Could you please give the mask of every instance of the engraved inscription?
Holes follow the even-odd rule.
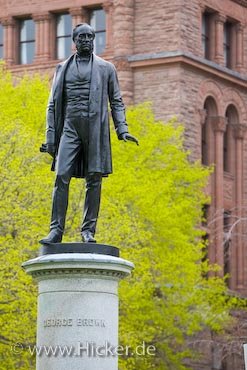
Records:
[[[101,319],[89,318],[79,318],[75,319],[69,318],[51,318],[49,319],[45,319],[43,323],[44,327],[58,327],[85,326],[90,327],[88,326],[95,327],[102,327],[100,328],[106,327],[106,325],[105,320]]]
[[[73,319],[69,318],[69,319],[62,318],[64,319],[60,319],[56,318],[58,319],[48,319],[44,320],[44,327],[55,327],[68,326],[72,326],[73,324]]]
[[[77,321],[77,326],[88,326],[101,327],[105,327],[106,325],[105,326],[105,321],[101,319],[84,319],[78,318]]]

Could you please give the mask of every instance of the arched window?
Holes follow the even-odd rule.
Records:
[[[212,133],[212,129],[210,126],[209,121],[210,117],[218,116],[217,115],[217,107],[215,101],[212,97],[208,97],[205,101],[204,105],[204,109],[206,112],[206,118],[205,122],[202,126],[201,137],[201,156],[202,164],[207,165],[208,165],[213,161],[212,154],[212,144],[213,140]]]
[[[232,172],[231,157],[233,153],[233,132],[232,126],[237,124],[239,120],[238,113],[234,105],[233,106],[232,104],[227,107],[226,114],[225,113],[228,122],[226,128],[224,135],[223,148],[224,152],[223,159],[223,167],[225,172]]]

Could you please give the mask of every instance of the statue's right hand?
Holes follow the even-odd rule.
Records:
[[[40,151],[43,152],[49,153],[54,159],[56,148],[54,144],[46,143],[47,144],[42,144],[41,148],[40,146]]]
[[[56,149],[55,145],[51,144],[46,144],[47,148],[47,152],[54,158],[55,157],[55,153]]]

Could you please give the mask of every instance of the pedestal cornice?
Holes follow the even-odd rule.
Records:
[[[60,254],[51,254],[37,257],[26,262],[24,262],[22,266],[27,273],[38,280],[41,280],[45,278],[53,278],[65,276],[72,276],[78,275],[83,276],[88,275],[90,278],[102,276],[102,278],[121,279],[129,275],[134,267],[134,264],[121,258],[107,255],[84,253],[62,253]]]

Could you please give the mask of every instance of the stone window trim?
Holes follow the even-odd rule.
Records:
[[[226,131],[227,119],[226,117],[220,116],[210,116],[212,117],[208,117],[208,119],[212,127],[215,132],[219,132],[224,133]]]
[[[49,12],[44,12],[42,13],[36,13],[32,14],[32,19],[33,19],[35,23],[36,35],[35,34],[36,41],[35,58],[34,62],[41,63],[44,61],[47,61],[51,59],[51,52],[50,43],[47,42],[48,37],[49,38],[52,19],[53,17],[51,13]]]
[[[25,19],[32,19],[35,23],[35,56],[32,64],[39,63],[46,63],[50,61],[56,61],[57,59],[55,51],[56,47],[56,16],[61,12],[57,10],[46,11],[48,12],[35,13],[28,16],[26,15],[16,17],[12,16],[4,17],[0,19],[4,32],[3,49],[4,59],[7,65],[16,66],[23,66],[20,64],[19,51],[19,22]],[[106,43],[104,52],[101,54],[105,57],[111,56],[113,53],[113,45],[112,41],[113,29],[113,14],[114,6],[112,0],[109,0],[98,4],[87,6],[79,6],[70,8],[63,10],[63,13],[67,13],[71,15],[72,19],[72,28],[79,23],[90,23],[90,12],[97,9],[104,9],[106,16],[106,25],[105,29],[106,35]],[[71,49],[71,53],[75,51],[72,45]]]
[[[11,16],[7,16],[9,17],[4,17],[0,19],[0,21],[4,29],[4,38],[3,43],[4,49],[3,53],[4,55],[4,59],[7,65],[11,65],[16,64],[17,58],[17,46],[16,37],[17,23],[17,19]]]
[[[230,124],[233,130],[234,138],[238,140],[239,138],[239,140],[243,140],[245,136],[245,134],[247,131],[247,125],[243,123],[238,123],[236,124]]]
[[[201,47],[203,51],[204,57],[226,67],[241,73],[244,69],[243,57],[244,53],[244,24],[240,20],[231,18],[227,15],[221,13],[214,9],[201,5]]]
[[[218,13],[216,17],[216,47],[215,60],[221,64],[225,65],[228,68],[242,72],[243,70],[243,58],[244,50],[243,39],[244,25],[239,20],[230,18],[226,15]],[[223,51],[221,41],[223,38]],[[228,51],[228,55],[226,55],[226,48]],[[222,50],[223,52],[223,59],[222,56]]]
[[[215,17],[216,11],[213,9],[212,9],[205,6],[201,7],[201,46],[203,53],[203,57],[208,60],[214,60],[215,48],[215,44],[214,40],[215,36]]]

